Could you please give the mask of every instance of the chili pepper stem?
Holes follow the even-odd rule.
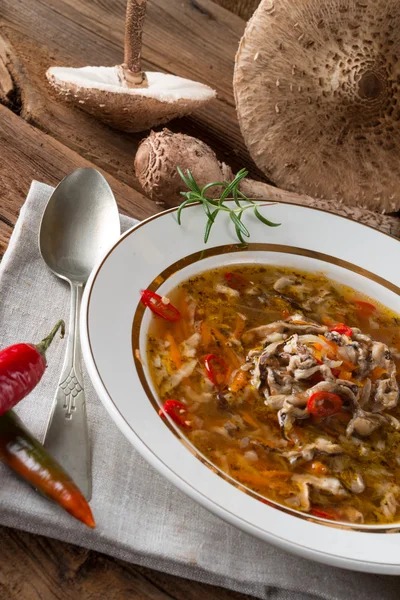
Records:
[[[41,354],[45,357],[45,353],[53,340],[58,330],[60,329],[60,335],[62,339],[65,334],[65,324],[64,320],[59,320],[53,328],[49,335],[43,339],[40,343],[35,346]]]

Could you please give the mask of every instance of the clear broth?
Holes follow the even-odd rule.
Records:
[[[243,371],[244,375],[238,376],[249,352],[257,345],[254,340],[246,342],[246,332],[254,328],[290,317],[301,309],[306,319],[329,325],[344,323],[387,345],[399,373],[400,360],[400,316],[356,291],[330,280],[323,275],[316,275],[287,268],[243,265],[212,270],[191,278],[174,289],[168,297],[180,311],[182,318],[176,323],[153,316],[149,330],[147,352],[152,377],[162,403],[172,398],[185,404],[183,431],[194,445],[215,465],[243,485],[274,502],[327,519],[374,524],[400,521],[400,432],[390,426],[380,426],[368,436],[346,435],[350,415],[343,412],[321,419],[311,418],[295,421],[289,440],[284,438],[275,411],[265,404],[265,397],[251,383],[251,370]],[[302,458],[291,464],[286,455],[292,450],[300,450],[320,437],[341,446],[343,452],[338,455],[317,453],[309,461]],[[337,479],[344,491],[338,495],[307,484],[309,506],[298,504],[303,488],[293,479],[294,475]],[[210,354],[221,357],[229,369],[223,385],[215,386],[207,376],[203,358]],[[227,272],[233,273],[233,282],[237,288],[242,276],[254,288],[251,294],[240,288],[239,294],[228,292]],[[273,285],[283,277],[293,278],[296,282],[277,292]],[[354,493],[351,489],[356,474],[361,476],[365,489]],[[171,388],[174,376],[189,365],[191,372]],[[400,420],[400,409],[398,405],[386,413]],[[185,344],[195,333],[197,342],[194,348]]]

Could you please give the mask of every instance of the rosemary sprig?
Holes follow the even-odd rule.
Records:
[[[244,168],[238,172],[232,182],[213,182],[205,185],[201,190],[189,169],[184,174],[181,168],[177,167],[178,173],[190,191],[180,193],[186,198],[179,207],[177,217],[179,225],[181,224],[181,214],[184,207],[197,202],[201,203],[207,219],[204,236],[204,243],[208,241],[211,229],[219,213],[224,212],[228,213],[230,218],[234,225],[237,237],[242,244],[246,244],[245,238],[250,238],[250,232],[241,220],[244,212],[249,209],[253,209],[255,217],[269,227],[276,227],[281,224],[271,222],[260,213],[259,208],[262,204],[257,203],[242,193],[239,189],[240,182],[249,174]],[[217,186],[222,188],[222,192],[219,198],[213,198],[207,197],[207,191]],[[234,208],[224,203],[228,200],[234,200]]]

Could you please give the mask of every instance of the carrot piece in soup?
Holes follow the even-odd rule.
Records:
[[[238,368],[241,364],[241,363],[235,352],[227,345],[227,338],[216,328],[212,328],[212,333],[217,340],[221,343],[225,355],[230,364],[235,368]]]
[[[319,461],[314,461],[309,465],[309,469],[313,474],[320,475],[326,474],[328,470],[326,466],[322,463]]]
[[[171,332],[167,332],[166,337],[166,341],[167,339],[170,344],[169,351],[171,360],[176,368],[177,369],[179,369],[182,365],[182,358],[180,353],[179,348]]]
[[[341,370],[339,374],[339,379],[350,381],[352,378],[352,372],[350,371]]]
[[[242,316],[238,315],[237,314],[236,320],[235,331],[234,329],[233,335],[236,339],[240,339],[241,336],[245,328],[246,321]]]
[[[374,368],[371,373],[370,376],[371,381],[374,382],[378,380],[381,376],[387,373],[386,369],[378,366]]]
[[[229,388],[232,392],[236,393],[244,388],[247,384],[248,379],[247,376],[246,372],[239,370],[236,374]]]
[[[202,321],[200,328],[201,341],[204,348],[208,348],[210,345],[212,341],[211,329],[206,321]]]

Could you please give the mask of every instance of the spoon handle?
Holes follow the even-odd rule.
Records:
[[[52,410],[45,435],[44,445],[65,469],[73,479],[87,500],[91,499],[92,492],[90,447],[86,411],[86,406],[81,367],[81,352],[79,334],[79,314],[83,285],[71,282],[71,308],[66,353],[63,367],[53,404]]]

